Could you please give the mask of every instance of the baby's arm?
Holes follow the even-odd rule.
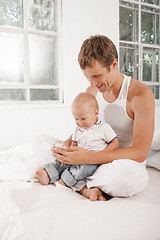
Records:
[[[119,142],[117,137],[113,139],[103,151],[109,152],[110,151],[116,150],[119,146]]]
[[[70,146],[71,147],[75,147],[79,145],[77,143],[72,141],[72,142]]]
[[[70,147],[72,143],[72,134],[68,139],[63,142],[63,143],[65,146],[66,147]]]
[[[78,146],[77,141],[77,132],[79,128],[77,127],[76,127],[72,135],[71,142],[70,148],[71,147],[77,147]]]

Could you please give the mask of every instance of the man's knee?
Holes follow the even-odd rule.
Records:
[[[102,191],[112,196],[117,197],[129,197],[134,195],[135,194],[144,190],[148,183],[148,174],[145,166],[133,161],[129,160],[117,160],[110,164],[106,164],[103,166],[101,166],[91,178],[91,183],[90,181],[87,183],[88,187],[98,186]]]

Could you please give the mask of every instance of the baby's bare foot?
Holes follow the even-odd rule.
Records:
[[[50,181],[50,179],[47,173],[44,169],[40,169],[36,171],[36,174],[38,179],[41,183],[43,185],[48,185]]]

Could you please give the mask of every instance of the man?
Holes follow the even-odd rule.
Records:
[[[145,160],[149,151],[154,131],[154,118],[155,112],[154,97],[151,89],[137,80],[122,74],[118,69],[118,57],[116,48],[112,41],[105,36],[97,35],[85,40],[81,47],[78,59],[81,68],[84,75],[90,83],[90,87],[86,91],[92,93],[98,99],[102,119],[111,125],[111,126],[118,136],[120,144],[120,149],[109,152],[105,150],[98,152],[90,152],[82,148],[77,147],[64,149],[52,149],[53,155],[58,161],[69,164],[102,164],[87,182],[87,186],[84,186],[80,192],[84,196],[94,201],[97,200],[105,200],[102,194],[101,190],[106,193],[112,196],[124,197],[131,196],[143,190],[146,186],[148,182],[148,176],[145,164]],[[71,137],[64,143],[68,146],[70,146]]]

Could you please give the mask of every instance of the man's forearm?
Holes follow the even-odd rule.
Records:
[[[138,147],[137,149],[132,147],[126,147],[128,148],[118,149],[113,151],[107,152],[105,150],[100,152],[90,152],[89,157],[89,162],[92,161],[92,164],[103,164],[111,162],[115,160],[122,159],[130,159],[138,162],[142,162],[146,159],[142,156],[140,149]]]

